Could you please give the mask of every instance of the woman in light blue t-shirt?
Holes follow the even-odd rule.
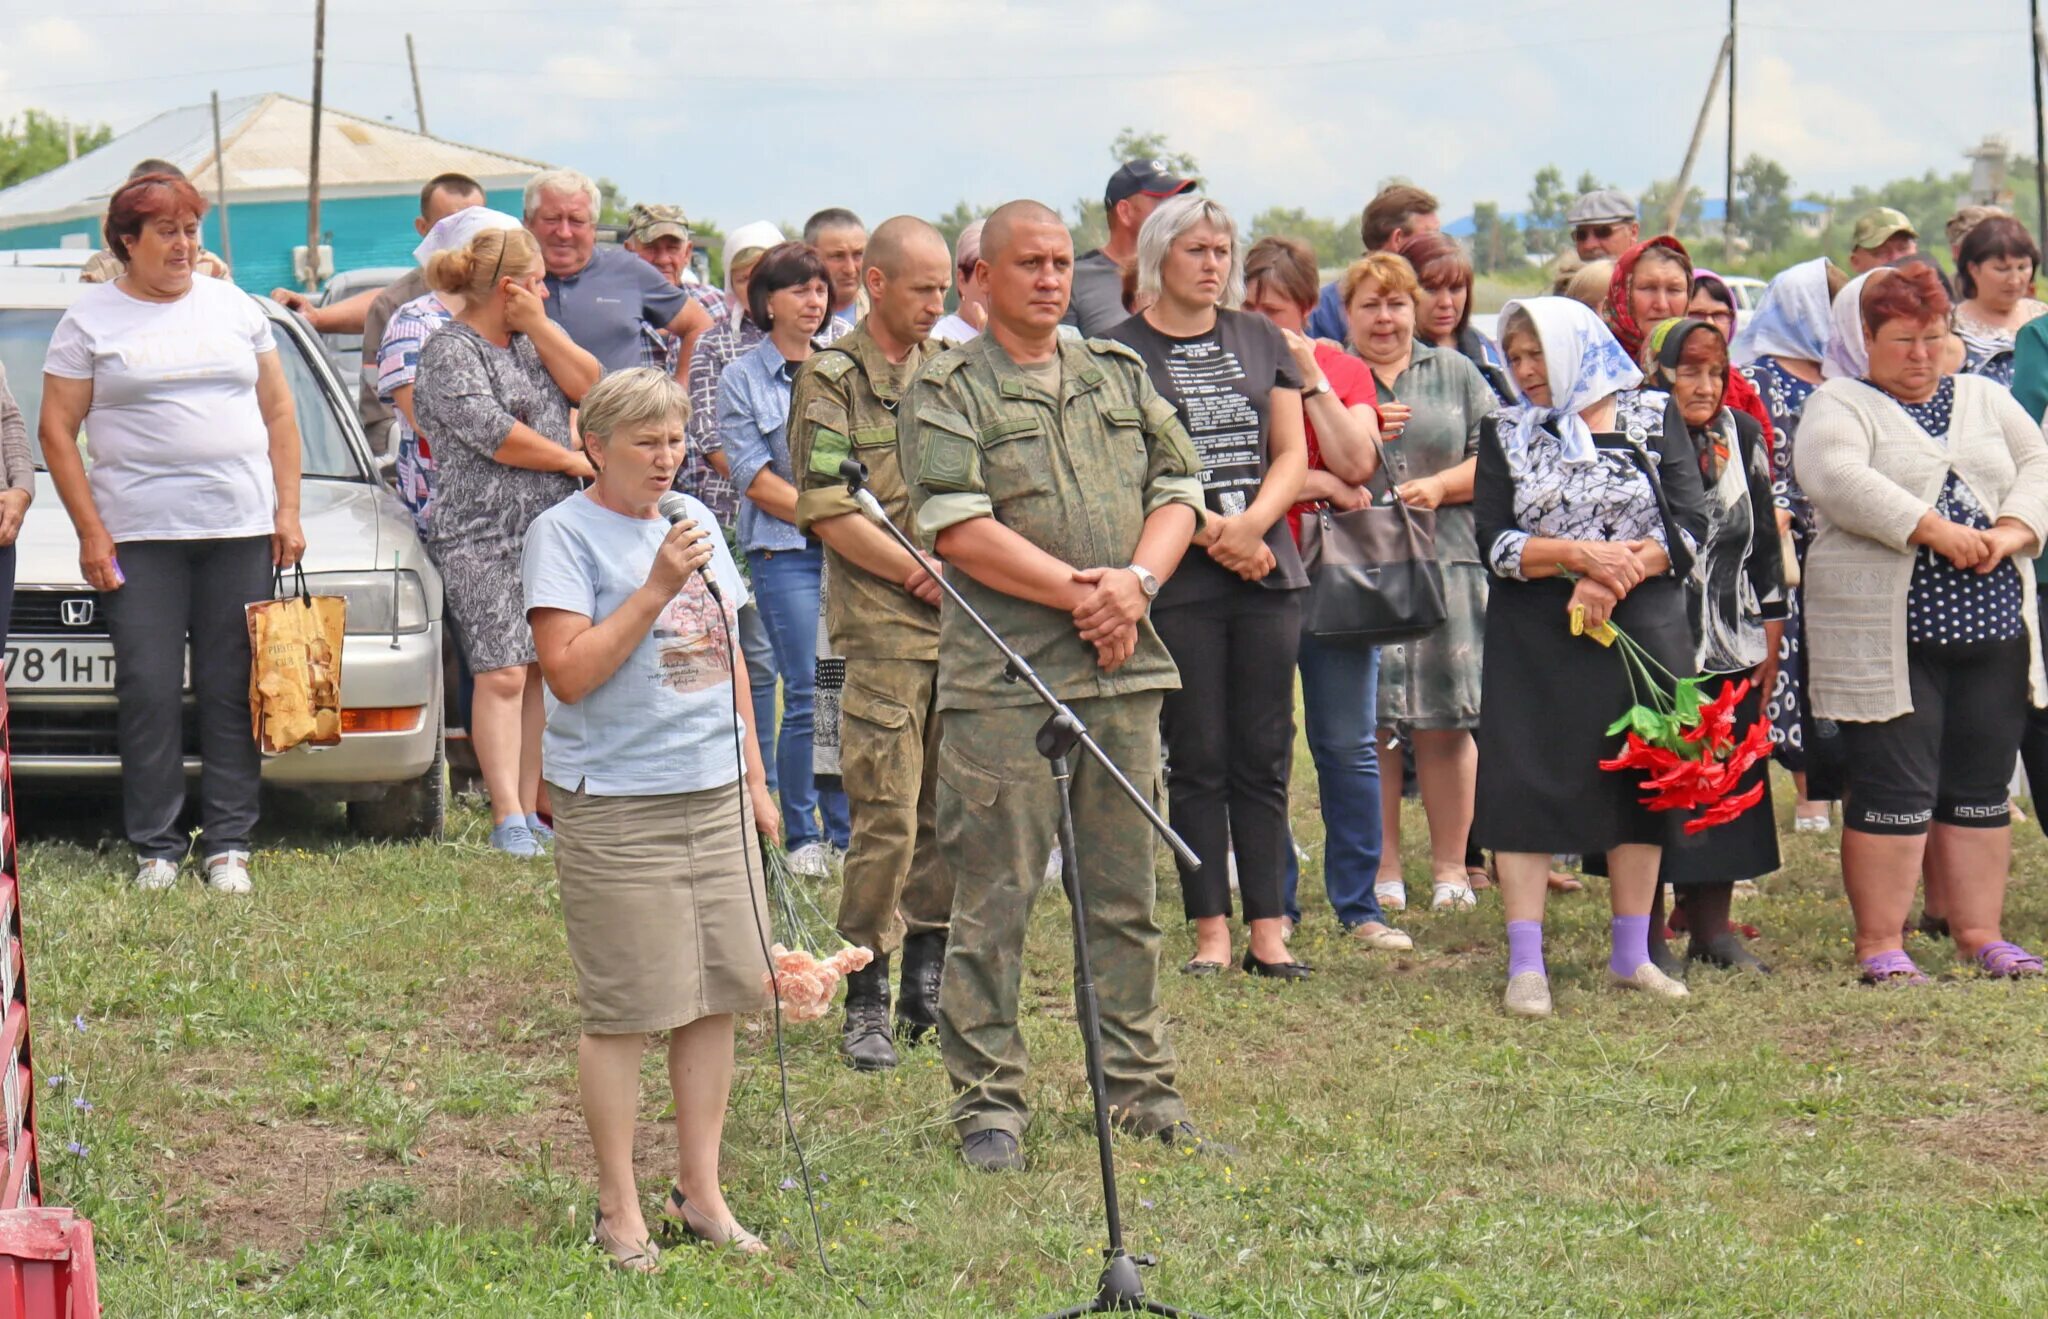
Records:
[[[744,664],[736,662],[736,613],[747,593],[711,512],[690,498],[689,518],[671,528],[657,509],[685,455],[686,394],[663,372],[640,367],[607,376],[582,401],[581,430],[597,475],[593,485],[541,514],[528,529],[523,555],[524,598],[547,691],[542,758],[557,834],[554,857],[581,1012],[580,1087],[599,1171],[599,1203],[592,1239],[622,1268],[649,1272],[659,1261],[639,1205],[631,1158],[640,1064],[648,1032],[669,1032],[668,1062],[676,1109],[678,1166],[663,1215],[694,1237],[754,1254],[766,1248],[733,1219],[719,1188],[719,1152],[732,1071],[736,1013],[768,1008],[769,937],[753,835],[777,835],[779,815],[766,789]]]

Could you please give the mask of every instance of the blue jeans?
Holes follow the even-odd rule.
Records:
[[[742,652],[749,679],[756,735],[760,745],[767,789],[772,795],[778,791],[776,748],[776,691],[777,675],[772,647],[758,607],[751,601],[738,611],[737,640]]]
[[[1376,746],[1378,651],[1325,644],[1304,633],[1298,657],[1306,732],[1317,774],[1321,812],[1325,823],[1324,886],[1334,913],[1345,927],[1385,920],[1373,889],[1382,850],[1380,780]],[[1300,869],[1290,847],[1285,888],[1285,912],[1298,924],[1301,918],[1296,899]]]
[[[782,682],[783,709],[775,745],[785,845],[792,849],[825,837],[843,849],[851,839],[847,800],[841,790],[819,792],[813,779],[814,698],[823,550],[815,545],[798,551],[748,552],[755,596]]]

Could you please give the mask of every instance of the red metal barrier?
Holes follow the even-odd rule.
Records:
[[[91,1223],[65,1208],[41,1207],[0,1211],[0,1319],[99,1319],[100,1314]]]

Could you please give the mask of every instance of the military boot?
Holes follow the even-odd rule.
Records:
[[[889,1032],[889,968],[887,955],[877,955],[866,968],[846,975],[846,1002],[841,1049],[856,1070],[870,1071],[895,1067],[898,1061]]]
[[[935,1033],[938,1021],[939,995],[946,945],[945,932],[935,931],[908,936],[902,947],[901,985],[895,1023],[897,1038],[907,1046],[919,1046]]]

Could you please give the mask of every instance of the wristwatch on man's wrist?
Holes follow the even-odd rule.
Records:
[[[1333,392],[1332,386],[1327,376],[1324,376],[1314,385],[1304,391],[1304,399],[1316,397]]]
[[[1134,562],[1128,565],[1128,570],[1135,575],[1148,601],[1156,598],[1161,588],[1161,584],[1158,578],[1141,564]]]

